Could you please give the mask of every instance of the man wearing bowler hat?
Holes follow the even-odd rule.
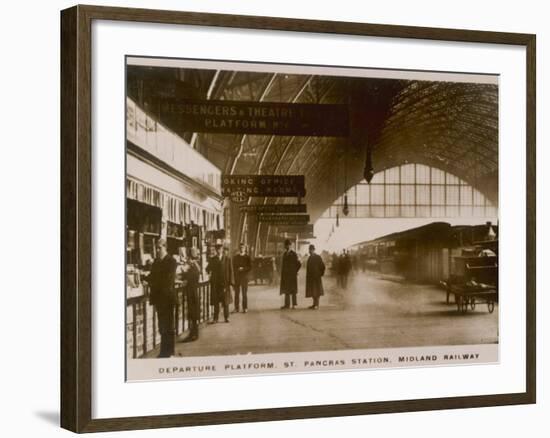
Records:
[[[282,256],[281,271],[280,294],[285,296],[284,304],[280,309],[289,309],[292,301],[292,310],[297,306],[297,275],[301,265],[297,255],[292,249],[290,240],[286,239],[284,243],[285,251]]]
[[[229,255],[229,250],[220,245],[216,245],[216,255],[209,260],[206,270],[210,275],[210,293],[211,301],[214,306],[214,314],[212,323],[217,323],[219,318],[220,306],[222,304],[225,323],[229,323],[229,305],[232,301],[231,287],[234,283],[234,279],[232,259]]]
[[[325,266],[321,257],[315,253],[315,245],[309,245],[309,251],[310,255],[307,262],[306,271],[306,298],[313,298],[313,304],[308,308],[313,309],[318,309],[320,296],[324,295],[324,291],[322,281],[322,277],[325,272]]]

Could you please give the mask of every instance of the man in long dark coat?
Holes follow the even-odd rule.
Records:
[[[325,266],[321,257],[315,253],[315,249],[314,245],[309,245],[309,251],[310,255],[307,262],[306,271],[306,298],[313,298],[313,305],[308,308],[313,309],[318,309],[320,296],[324,295],[324,291],[322,281],[322,277],[325,272]]]
[[[281,271],[280,294],[285,294],[285,300],[284,305],[280,309],[289,309],[292,301],[292,308],[294,309],[297,305],[297,275],[301,265],[297,255],[291,248],[291,243],[288,239],[284,241],[285,251],[282,256]]]
[[[234,282],[233,264],[227,248],[225,250],[221,244],[216,247],[216,255],[210,259],[206,270],[210,275],[210,294],[211,302],[214,306],[214,312],[213,323],[217,323],[219,318],[220,305],[222,305],[225,322],[229,322],[229,305],[232,301],[231,286]]]
[[[150,294],[149,301],[155,308],[157,313],[159,332],[161,336],[161,342],[159,358],[164,358],[169,357],[175,354],[175,316],[176,294],[174,289],[177,264],[175,260],[168,254],[165,240],[160,239],[157,244],[157,256],[152,264],[150,274],[145,278],[150,287]]]
[[[190,330],[189,335],[182,342],[189,342],[197,340],[199,336],[200,310],[200,297],[199,293],[200,267],[198,263],[199,254],[197,248],[192,248],[190,251],[189,257],[184,267],[184,272],[183,277],[186,282],[187,310],[187,317]]]

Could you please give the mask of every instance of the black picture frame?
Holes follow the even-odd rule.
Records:
[[[536,399],[536,165],[535,147],[536,77],[536,35],[526,34],[325,21],[267,17],[88,6],[80,5],[61,11],[61,426],[75,432],[89,432],[155,428],[343,416],[535,403]],[[91,28],[93,20],[105,20],[271,30],[395,38],[407,38],[444,41],[485,43],[522,46],[526,48],[526,137],[527,169],[526,302],[526,391],[521,393],[341,404],[185,414],[98,419],[92,419],[92,287],[92,236],[91,75],[92,67],[91,44]]]

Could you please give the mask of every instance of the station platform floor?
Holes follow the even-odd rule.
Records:
[[[438,286],[411,284],[397,278],[384,277],[373,273],[355,273],[350,275],[347,289],[343,290],[336,285],[336,278],[329,276],[323,278],[325,294],[321,299],[319,310],[308,309],[312,300],[305,298],[305,276],[303,271],[299,277],[298,308],[293,310],[280,310],[283,300],[276,285],[250,285],[248,291],[249,313],[230,313],[230,323],[223,322],[222,314],[219,324],[201,324],[199,339],[192,343],[176,343],[176,355],[188,357],[285,352],[294,352],[446,345],[490,344],[498,342],[498,305],[491,315],[487,310],[487,306],[480,304],[465,314],[457,312],[456,304],[446,304],[446,292]],[[156,356],[155,352],[150,352],[149,357]],[[180,340],[188,334],[184,333]]]

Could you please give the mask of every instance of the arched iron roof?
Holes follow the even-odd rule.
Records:
[[[363,78],[238,71],[226,71],[128,66],[128,93],[150,112],[155,113],[154,97],[161,96],[201,99],[234,100],[265,102],[327,103],[346,103],[359,95],[367,115],[364,121],[368,128],[368,141],[373,149],[374,172],[408,162],[415,162],[439,168],[462,178],[498,205],[498,86],[490,84]],[[344,138],[221,134],[184,132],[172,122],[170,128],[182,136],[226,173],[239,174],[305,174],[308,208],[313,221],[344,191],[363,179],[365,146]],[[253,198],[252,203],[287,202],[282,199]]]

